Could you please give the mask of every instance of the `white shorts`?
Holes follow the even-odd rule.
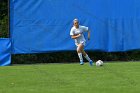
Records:
[[[76,47],[77,46],[80,44],[82,44],[84,47],[86,43],[85,41],[81,41],[80,43],[75,43]]]

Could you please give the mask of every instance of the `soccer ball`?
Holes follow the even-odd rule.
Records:
[[[98,60],[96,63],[96,66],[103,66],[103,61],[102,60]]]

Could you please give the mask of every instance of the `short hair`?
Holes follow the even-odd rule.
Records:
[[[79,22],[77,18],[76,17],[73,21],[74,24],[74,20],[75,21]]]

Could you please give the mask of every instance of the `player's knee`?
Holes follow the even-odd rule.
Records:
[[[77,53],[81,53],[81,51],[79,50],[77,50]]]
[[[77,53],[81,53],[82,52],[80,48],[77,48]]]
[[[80,53],[82,53],[83,47],[82,43],[81,45],[80,43],[77,48],[77,52]]]

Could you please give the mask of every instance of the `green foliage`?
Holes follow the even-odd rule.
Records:
[[[7,26],[8,22],[8,17],[6,15],[0,22],[0,36],[1,38],[5,38],[8,37],[9,34],[8,29],[8,24]]]
[[[7,0],[1,0],[0,3],[0,36],[1,38],[5,38],[9,36],[8,27],[8,7],[7,2],[8,4]]]
[[[35,54],[24,54],[12,55],[12,63],[15,64],[15,63],[20,64],[26,64],[29,63],[27,64],[38,63],[59,63],[64,62],[62,63],[68,62],[66,63],[79,61],[78,56],[77,58],[77,53],[73,51],[74,52],[64,52],[50,53]]]
[[[25,64],[40,63],[64,63],[79,62],[79,59],[77,54],[76,51],[68,51],[66,52],[59,52],[51,53],[35,54],[24,54],[12,55],[12,63],[15,64]],[[87,51],[87,52],[91,59],[94,59],[92,60],[96,61],[100,59],[104,61],[139,61],[140,59],[140,51],[136,51],[122,52],[111,53],[105,52],[99,52]],[[86,60],[84,59],[84,61],[88,61]]]

